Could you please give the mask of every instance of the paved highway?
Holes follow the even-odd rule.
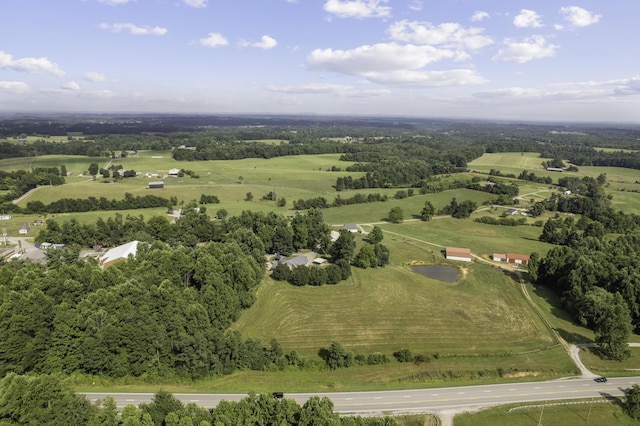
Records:
[[[449,410],[461,411],[484,407],[513,403],[551,401],[555,400],[600,398],[608,396],[623,397],[623,390],[635,384],[640,384],[640,377],[610,378],[606,383],[599,383],[591,379],[565,379],[552,381],[456,387],[390,391],[327,393],[286,393],[286,389],[273,389],[285,391],[285,398],[293,398],[301,405],[312,396],[327,396],[333,401],[336,412],[346,414],[415,413],[437,413]],[[216,406],[220,400],[239,400],[247,395],[241,394],[173,394],[184,403],[193,402],[202,407],[211,408]],[[130,404],[136,405],[151,401],[153,394],[123,393],[85,393],[88,399],[93,402],[106,396],[113,396],[120,408]]]

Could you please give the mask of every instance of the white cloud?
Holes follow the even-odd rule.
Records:
[[[487,18],[489,18],[489,13],[482,11],[476,11],[473,15],[471,19],[474,22],[479,22]]]
[[[277,46],[277,40],[267,35],[263,35],[260,42],[253,43],[252,46],[255,47],[267,50],[273,48]]]
[[[474,70],[466,69],[453,69],[455,70],[437,71],[429,71],[401,70],[385,73],[372,72],[365,75],[368,80],[376,83],[397,86],[424,88],[444,87],[466,85],[474,85],[486,83],[486,79],[479,75]]]
[[[466,84],[479,84],[485,82],[484,78],[480,77],[472,70],[427,71],[420,69],[427,65],[445,59],[458,57],[458,52],[438,48],[431,46],[401,45],[394,43],[367,45],[350,50],[316,49],[308,56],[307,61],[310,66],[349,75],[363,77],[370,82],[392,85],[422,87],[436,87]]]
[[[198,8],[205,8],[207,5],[207,0],[182,0],[184,4],[191,7]]]
[[[160,36],[164,35],[169,31],[165,28],[157,26],[153,27],[147,26],[138,26],[134,24],[130,23],[114,23],[116,24],[101,23],[99,28],[103,29],[118,33],[124,30],[128,31],[133,35],[151,35]]]
[[[405,69],[416,69],[421,68],[430,63],[453,57],[457,54],[451,50],[439,49],[432,46],[400,45],[396,43],[382,43],[373,45],[365,45],[349,50],[317,49],[311,52],[307,59],[311,66],[351,75],[359,75],[372,71],[389,71]]]
[[[30,92],[30,88],[27,84],[23,82],[11,81],[0,81],[0,91],[5,92],[12,94],[24,94]]]
[[[603,15],[597,15],[587,10],[577,6],[571,6],[569,7],[561,7],[560,12],[566,21],[568,21],[572,26],[577,27],[584,27],[592,25],[598,22]]]
[[[34,58],[28,57],[26,58],[14,59],[12,55],[2,51],[0,51],[0,69],[6,68],[21,72],[34,73],[47,73],[60,76],[65,75],[64,71],[60,70],[57,64],[53,63],[47,58]]]
[[[80,85],[77,83],[73,81],[71,81],[69,82],[64,84],[60,87],[64,90],[72,91],[76,91],[80,90]]]
[[[410,3],[409,8],[410,10],[414,11],[418,11],[422,10],[423,6],[422,1],[420,0],[414,0]]]
[[[418,44],[441,45],[447,47],[465,49],[478,49],[493,43],[493,41],[490,37],[482,35],[484,30],[480,28],[463,28],[459,23],[445,23],[435,26],[427,22],[420,22],[404,20],[393,23],[388,30],[392,39],[400,41],[409,42]]]
[[[209,33],[207,38],[203,38],[199,40],[199,43],[204,46],[210,47],[225,46],[229,44],[227,39],[219,33]]]
[[[520,42],[509,39],[505,40],[506,48],[499,50],[498,54],[491,59],[496,62],[511,62],[524,63],[534,59],[539,59],[554,56],[558,46],[552,44],[548,44],[543,36],[535,35]]]
[[[474,94],[475,97],[486,99],[505,98],[526,98],[528,99],[542,97],[542,92],[537,89],[517,87],[512,87],[510,88],[506,88],[498,89],[493,91],[479,92]]]
[[[84,79],[91,82],[102,82],[106,81],[106,77],[103,73],[96,72],[91,71],[89,72],[84,73]]]
[[[361,97],[380,96],[389,94],[391,92],[385,89],[371,90],[359,90],[349,85],[322,83],[309,83],[311,84],[303,85],[283,86],[271,85],[266,87],[267,90],[274,92],[290,94],[326,94],[343,97]]]
[[[97,0],[101,3],[107,4],[113,6],[124,4],[126,4],[136,0]]]
[[[513,20],[514,25],[519,28],[539,28],[543,26],[541,21],[541,17],[536,11],[526,9],[522,9],[520,13]]]
[[[387,0],[327,0],[324,6],[324,10],[341,18],[356,18],[360,19],[365,18],[386,17],[390,16],[391,8],[383,5],[389,1]]]

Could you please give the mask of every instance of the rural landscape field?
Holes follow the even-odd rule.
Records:
[[[54,318],[40,312],[38,321],[58,324],[45,336],[29,337],[28,353],[10,355],[15,340],[4,341],[3,373],[59,373],[76,391],[155,392],[160,387],[174,392],[205,393],[335,392],[410,389],[558,379],[582,374],[568,353],[569,345],[584,344],[591,346],[580,351],[582,361],[592,373],[609,376],[635,376],[640,364],[640,348],[625,345],[640,342],[636,290],[614,296],[624,298],[628,333],[616,338],[591,310],[579,311],[563,292],[549,283],[556,250],[598,249],[593,239],[614,244],[618,237],[635,238],[640,221],[640,174],[632,163],[621,166],[576,165],[570,151],[582,143],[579,138],[552,151],[530,144],[548,127],[514,128],[513,137],[483,145],[466,136],[448,137],[450,130],[369,128],[365,121],[356,127],[312,130],[303,144],[292,141],[307,126],[246,129],[242,127],[196,130],[189,134],[85,135],[51,138],[5,134],[2,144],[4,257],[2,265],[2,334],[7,337],[17,329],[12,311],[36,302],[54,308]],[[163,337],[146,336],[142,341],[157,346],[156,353],[105,337],[92,322],[101,311],[113,333],[124,333],[127,316],[116,319],[115,310],[133,306],[158,319],[166,309],[175,317],[157,330]],[[320,266],[304,266],[311,271],[345,264],[337,261],[343,252],[331,248],[350,240],[349,273],[323,286],[292,271],[276,278],[273,259],[300,256],[329,262]],[[94,261],[118,244],[136,239],[153,244],[139,256],[101,270]],[[636,130],[630,130],[628,139],[600,141],[607,148],[588,147],[596,163],[601,155],[634,155]],[[35,267],[27,256],[19,257],[22,244],[58,243],[87,261],[48,251]],[[101,369],[85,367],[77,350],[102,339],[109,348],[103,355],[108,360]],[[558,205],[588,199],[604,203],[615,223],[602,223],[595,209],[580,213]],[[513,416],[534,416],[524,409],[513,414],[470,415],[459,423],[518,424]],[[143,200],[153,195],[160,206],[105,209],[78,207],[113,200]],[[63,181],[42,180],[19,193],[16,186],[27,173],[52,173],[64,169]],[[143,287],[158,297],[176,297],[189,319],[163,301],[148,309],[138,294]],[[415,272],[417,267],[450,267],[456,276],[449,282]],[[50,146],[78,149],[98,149],[99,155],[49,154]],[[535,261],[534,265],[499,261],[495,253],[519,253]],[[447,260],[447,247],[469,248],[472,261]],[[615,338],[624,340],[622,351],[607,357],[596,350],[601,341],[617,348]],[[596,419],[621,415],[612,407],[600,404],[589,415]],[[565,419],[586,414],[549,408],[545,416]],[[363,262],[366,250],[382,247],[387,258]],[[587,288],[582,290],[579,306],[599,306]],[[95,227],[106,223],[119,239],[99,237]],[[218,293],[205,304],[199,299],[211,282]],[[211,141],[230,135],[239,138],[210,149]],[[222,325],[215,333],[200,323],[215,319]],[[635,285],[635,269],[628,265],[627,286]],[[232,274],[232,278],[210,278],[208,270]],[[46,270],[55,271],[59,284],[47,283]],[[328,238],[331,230],[334,235],[329,247],[312,241]],[[238,283],[250,274],[252,282],[241,289]],[[412,176],[426,163],[429,174]],[[176,340],[164,349],[165,334]],[[118,298],[139,297],[120,306]],[[138,349],[145,362],[134,362]],[[76,331],[58,329],[64,322]],[[148,334],[154,326],[143,321]],[[36,282],[34,289],[19,283]],[[296,154],[279,153],[296,148]],[[89,314],[89,325],[80,319]]]

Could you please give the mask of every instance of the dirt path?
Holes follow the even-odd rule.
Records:
[[[27,192],[16,199],[15,199],[11,202],[14,204],[18,204],[18,203],[32,195],[34,192],[42,188],[44,186],[39,186],[37,187],[32,189]]]

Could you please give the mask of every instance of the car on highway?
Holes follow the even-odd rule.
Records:
[[[599,383],[603,383],[607,382],[607,378],[605,377],[598,377],[594,379],[595,381]]]

